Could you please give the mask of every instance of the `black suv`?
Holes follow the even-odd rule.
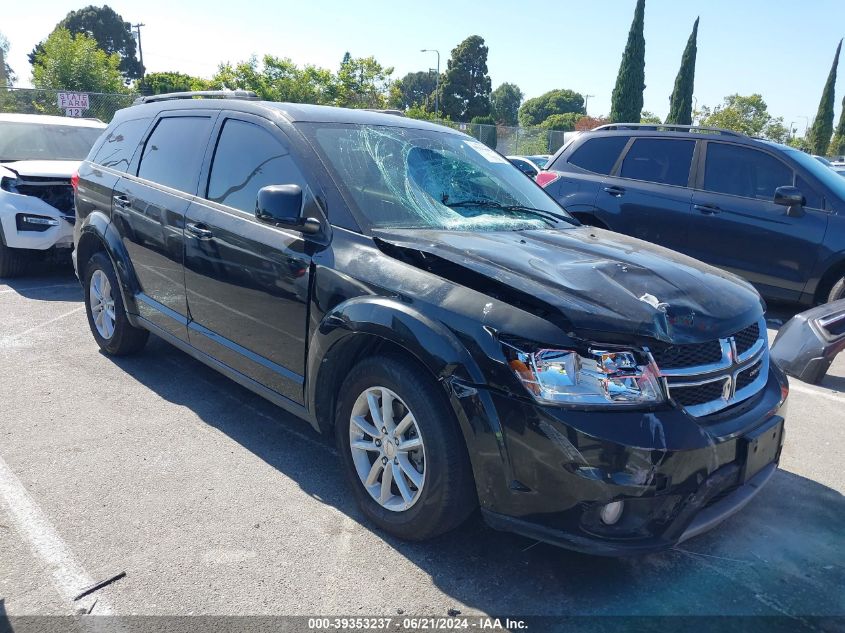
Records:
[[[774,473],[781,449],[787,381],[770,361],[761,299],[751,286],[732,275],[639,240],[581,225],[506,159],[467,135],[431,124],[385,113],[239,99],[198,99],[189,94],[149,98],[119,113],[79,169],[76,192],[75,265],[83,285],[91,332],[105,354],[138,352],[151,332],[312,424],[318,431],[335,434],[342,466],[365,516],[389,533],[416,540],[456,527],[479,506],[490,525],[583,551],[614,554],[662,549],[708,529],[744,505]]]
[[[618,124],[603,126],[581,135],[558,152],[538,181],[560,203],[583,222],[650,241],[743,276],[768,298],[810,305],[845,298],[845,180],[811,156],[789,147],[722,129],[687,126]]]

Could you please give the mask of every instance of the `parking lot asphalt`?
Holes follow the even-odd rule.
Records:
[[[793,381],[781,468],[764,491],[741,512],[715,530],[668,552],[636,558],[608,559],[581,555],[487,528],[477,515],[455,532],[426,543],[406,543],[380,533],[364,521],[343,483],[333,444],[296,419],[153,336],[143,354],[115,360],[100,354],[88,329],[80,287],[71,273],[55,271],[16,280],[0,280],[0,614],[69,614],[93,608],[94,613],[169,615],[218,614],[446,615],[450,610],[501,615],[778,615],[806,624],[809,616],[845,616],[845,450],[845,358],[837,360],[821,387]],[[125,571],[127,576],[78,601],[72,599],[84,586]],[[773,325],[788,312],[774,313]]]

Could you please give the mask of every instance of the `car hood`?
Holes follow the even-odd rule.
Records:
[[[12,171],[21,176],[66,178],[70,178],[82,161],[56,160],[22,160],[18,161],[0,163],[0,169],[4,168]]]
[[[576,227],[571,229],[498,232],[473,232],[401,229],[373,231],[374,237],[385,252],[444,277],[537,314],[561,326],[567,334],[586,337],[598,341],[630,340],[632,336],[677,343],[691,343],[729,336],[763,316],[763,301],[751,285],[735,276],[664,248],[631,237],[591,227]]]

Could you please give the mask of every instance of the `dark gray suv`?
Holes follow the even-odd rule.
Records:
[[[845,297],[845,179],[813,158],[793,148],[722,129],[682,126],[618,124],[603,126],[583,135],[561,148],[537,180],[557,201],[584,223],[606,228],[665,246],[745,277],[766,297],[809,305]]]

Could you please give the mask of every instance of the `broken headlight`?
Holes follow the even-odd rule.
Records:
[[[606,350],[590,349],[585,356],[571,350],[540,348],[525,350],[507,343],[503,343],[509,365],[525,388],[540,402],[592,406],[657,404],[665,399],[655,370],[645,353],[633,350]]]

